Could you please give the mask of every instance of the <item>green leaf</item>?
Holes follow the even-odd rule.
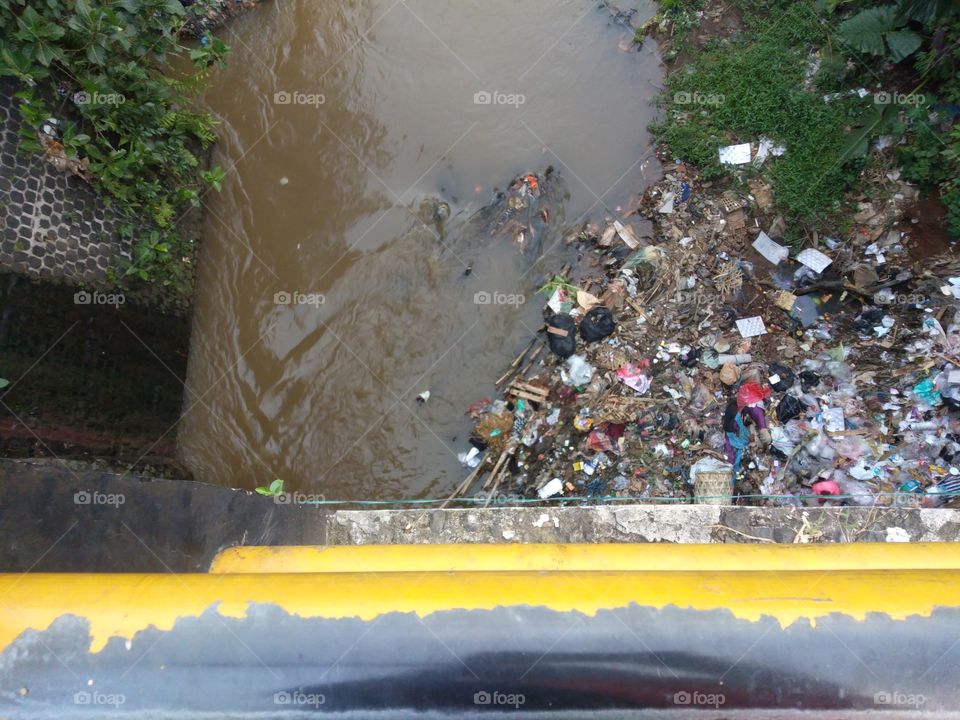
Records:
[[[883,55],[885,51],[884,35],[896,29],[896,8],[890,5],[866,9],[839,24],[838,35],[842,41],[856,50],[878,56]]]
[[[255,488],[256,492],[262,495],[275,497],[283,494],[283,489],[284,481],[281,479],[275,479],[268,487],[259,487]]]
[[[106,49],[103,46],[96,44],[87,47],[86,54],[89,61],[96,66],[105,66],[108,61],[108,57]]]
[[[0,378],[0,389],[6,388],[6,387],[10,385],[10,381],[6,379],[2,378]]]
[[[52,63],[56,56],[56,51],[52,46],[42,42],[38,42],[33,47],[33,51],[36,58],[44,67],[48,67]]]
[[[860,121],[859,125],[848,135],[845,143],[838,156],[837,166],[850,159],[865,156],[869,148],[869,142],[871,138],[882,133],[896,118],[898,106],[892,105],[877,106],[866,114]]]
[[[940,20],[944,20],[957,13],[960,8],[955,0],[901,0],[899,10],[902,17],[918,21],[927,27]]]
[[[922,42],[922,37],[910,29],[902,29],[896,31],[887,33],[885,37],[892,56],[895,62],[899,62],[914,53],[920,46]]]

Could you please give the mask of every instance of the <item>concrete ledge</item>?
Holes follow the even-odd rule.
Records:
[[[960,509],[844,508],[776,508],[693,505],[600,505],[584,507],[536,507],[428,510],[337,511],[328,517],[327,544],[461,543],[658,542],[684,543],[817,542],[886,542],[894,538],[915,542],[960,541]]]
[[[51,465],[0,460],[0,572],[205,572],[218,550],[235,545],[334,545],[349,544],[657,542],[686,543],[960,541],[960,510],[879,508],[781,508],[622,504],[567,507],[538,506],[454,509],[342,510],[334,512],[325,506],[280,504],[257,494],[193,482],[157,480]]]

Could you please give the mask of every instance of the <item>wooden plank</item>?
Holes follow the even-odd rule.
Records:
[[[523,399],[527,399],[533,402],[542,403],[546,401],[546,396],[536,395],[512,388],[507,391],[512,395]]]

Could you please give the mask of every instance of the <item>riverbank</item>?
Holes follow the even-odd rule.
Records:
[[[910,109],[887,110],[892,95],[879,78],[862,92],[835,85],[846,73],[810,74],[827,61],[813,41],[839,32],[807,8],[792,3],[778,23],[747,1],[730,14],[726,3],[666,3],[656,27],[670,66],[656,130],[666,179],[646,192],[638,206],[576,235],[581,260],[544,287],[546,325],[499,381],[502,397],[480,400],[469,409],[478,422],[462,461],[474,470],[453,495],[475,494],[488,502],[640,499],[651,502],[745,503],[771,505],[935,505],[951,502],[958,492],[957,442],[958,266],[946,211],[939,227],[920,209],[936,206],[938,190],[907,181],[915,140],[909,131],[875,122],[867,132],[862,126],[875,111],[900,118]],[[902,71],[890,74],[887,83],[904,83]],[[643,218],[654,225],[648,237],[640,229]]]

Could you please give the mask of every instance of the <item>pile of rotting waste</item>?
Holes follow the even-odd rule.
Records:
[[[567,240],[579,249],[579,261],[566,266],[542,288],[544,325],[496,383],[500,396],[478,399],[467,411],[475,422],[472,435],[459,460],[470,472],[452,495],[484,497],[489,501],[639,498],[654,501],[788,505],[943,505],[960,493],[960,263],[950,253],[916,259],[911,253],[911,229],[896,224],[917,191],[894,178],[885,199],[862,201],[846,238],[817,238],[802,251],[781,243],[785,221],[775,214],[771,188],[755,178],[740,192],[701,182],[695,171],[678,161],[667,167],[665,179],[645,192],[626,219],[577,228]],[[505,211],[489,214],[489,224],[525,242],[541,211],[529,198],[539,189],[521,178],[508,191]]]

